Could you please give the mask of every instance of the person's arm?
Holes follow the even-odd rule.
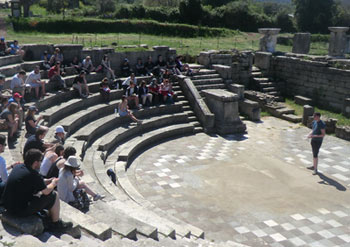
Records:
[[[325,129],[321,129],[321,134],[319,135],[312,135],[311,133],[311,138],[323,138],[324,137],[326,133],[325,134]]]
[[[5,183],[6,182],[8,178],[8,174],[5,159],[1,158],[0,167],[0,176],[3,183]]]
[[[30,120],[28,121],[29,125],[33,128],[36,128],[36,122],[35,124],[34,120]]]
[[[57,178],[53,178],[51,182],[49,182],[51,183],[47,185],[47,187],[43,190],[40,192],[44,195],[48,195],[54,190],[57,185],[59,179]]]

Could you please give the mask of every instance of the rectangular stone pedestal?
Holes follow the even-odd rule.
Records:
[[[201,91],[204,93],[205,101],[210,109],[215,115],[215,129],[217,133],[221,134],[244,133],[246,129],[246,127],[240,119],[239,114],[239,104],[238,106],[239,100],[238,95],[225,90],[219,89],[213,89],[211,90],[207,90]]]

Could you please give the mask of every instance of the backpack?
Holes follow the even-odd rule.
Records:
[[[75,201],[68,203],[72,206],[83,212],[85,212],[89,210],[90,201],[87,194],[84,189],[77,189],[73,191],[73,194],[75,198]]]

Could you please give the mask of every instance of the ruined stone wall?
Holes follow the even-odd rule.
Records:
[[[285,88],[284,92],[289,96],[299,95],[311,98],[315,104],[322,107],[340,112],[343,110],[344,104],[344,100],[350,96],[350,70],[344,70],[330,67],[328,61],[313,61],[303,58],[284,56],[275,56],[277,57],[270,56],[270,64],[268,73],[276,78],[284,81]],[[266,60],[266,57],[262,58]]]

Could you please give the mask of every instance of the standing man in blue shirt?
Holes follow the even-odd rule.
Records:
[[[324,136],[325,136],[325,129],[326,125],[325,124],[320,118],[321,118],[321,113],[317,112],[313,114],[314,120],[312,123],[312,130],[308,136],[308,138],[311,138],[311,143],[313,155],[313,166],[308,167],[308,169],[314,170],[313,175],[317,175],[318,173],[317,167],[318,165],[318,156],[319,150],[322,144]]]

